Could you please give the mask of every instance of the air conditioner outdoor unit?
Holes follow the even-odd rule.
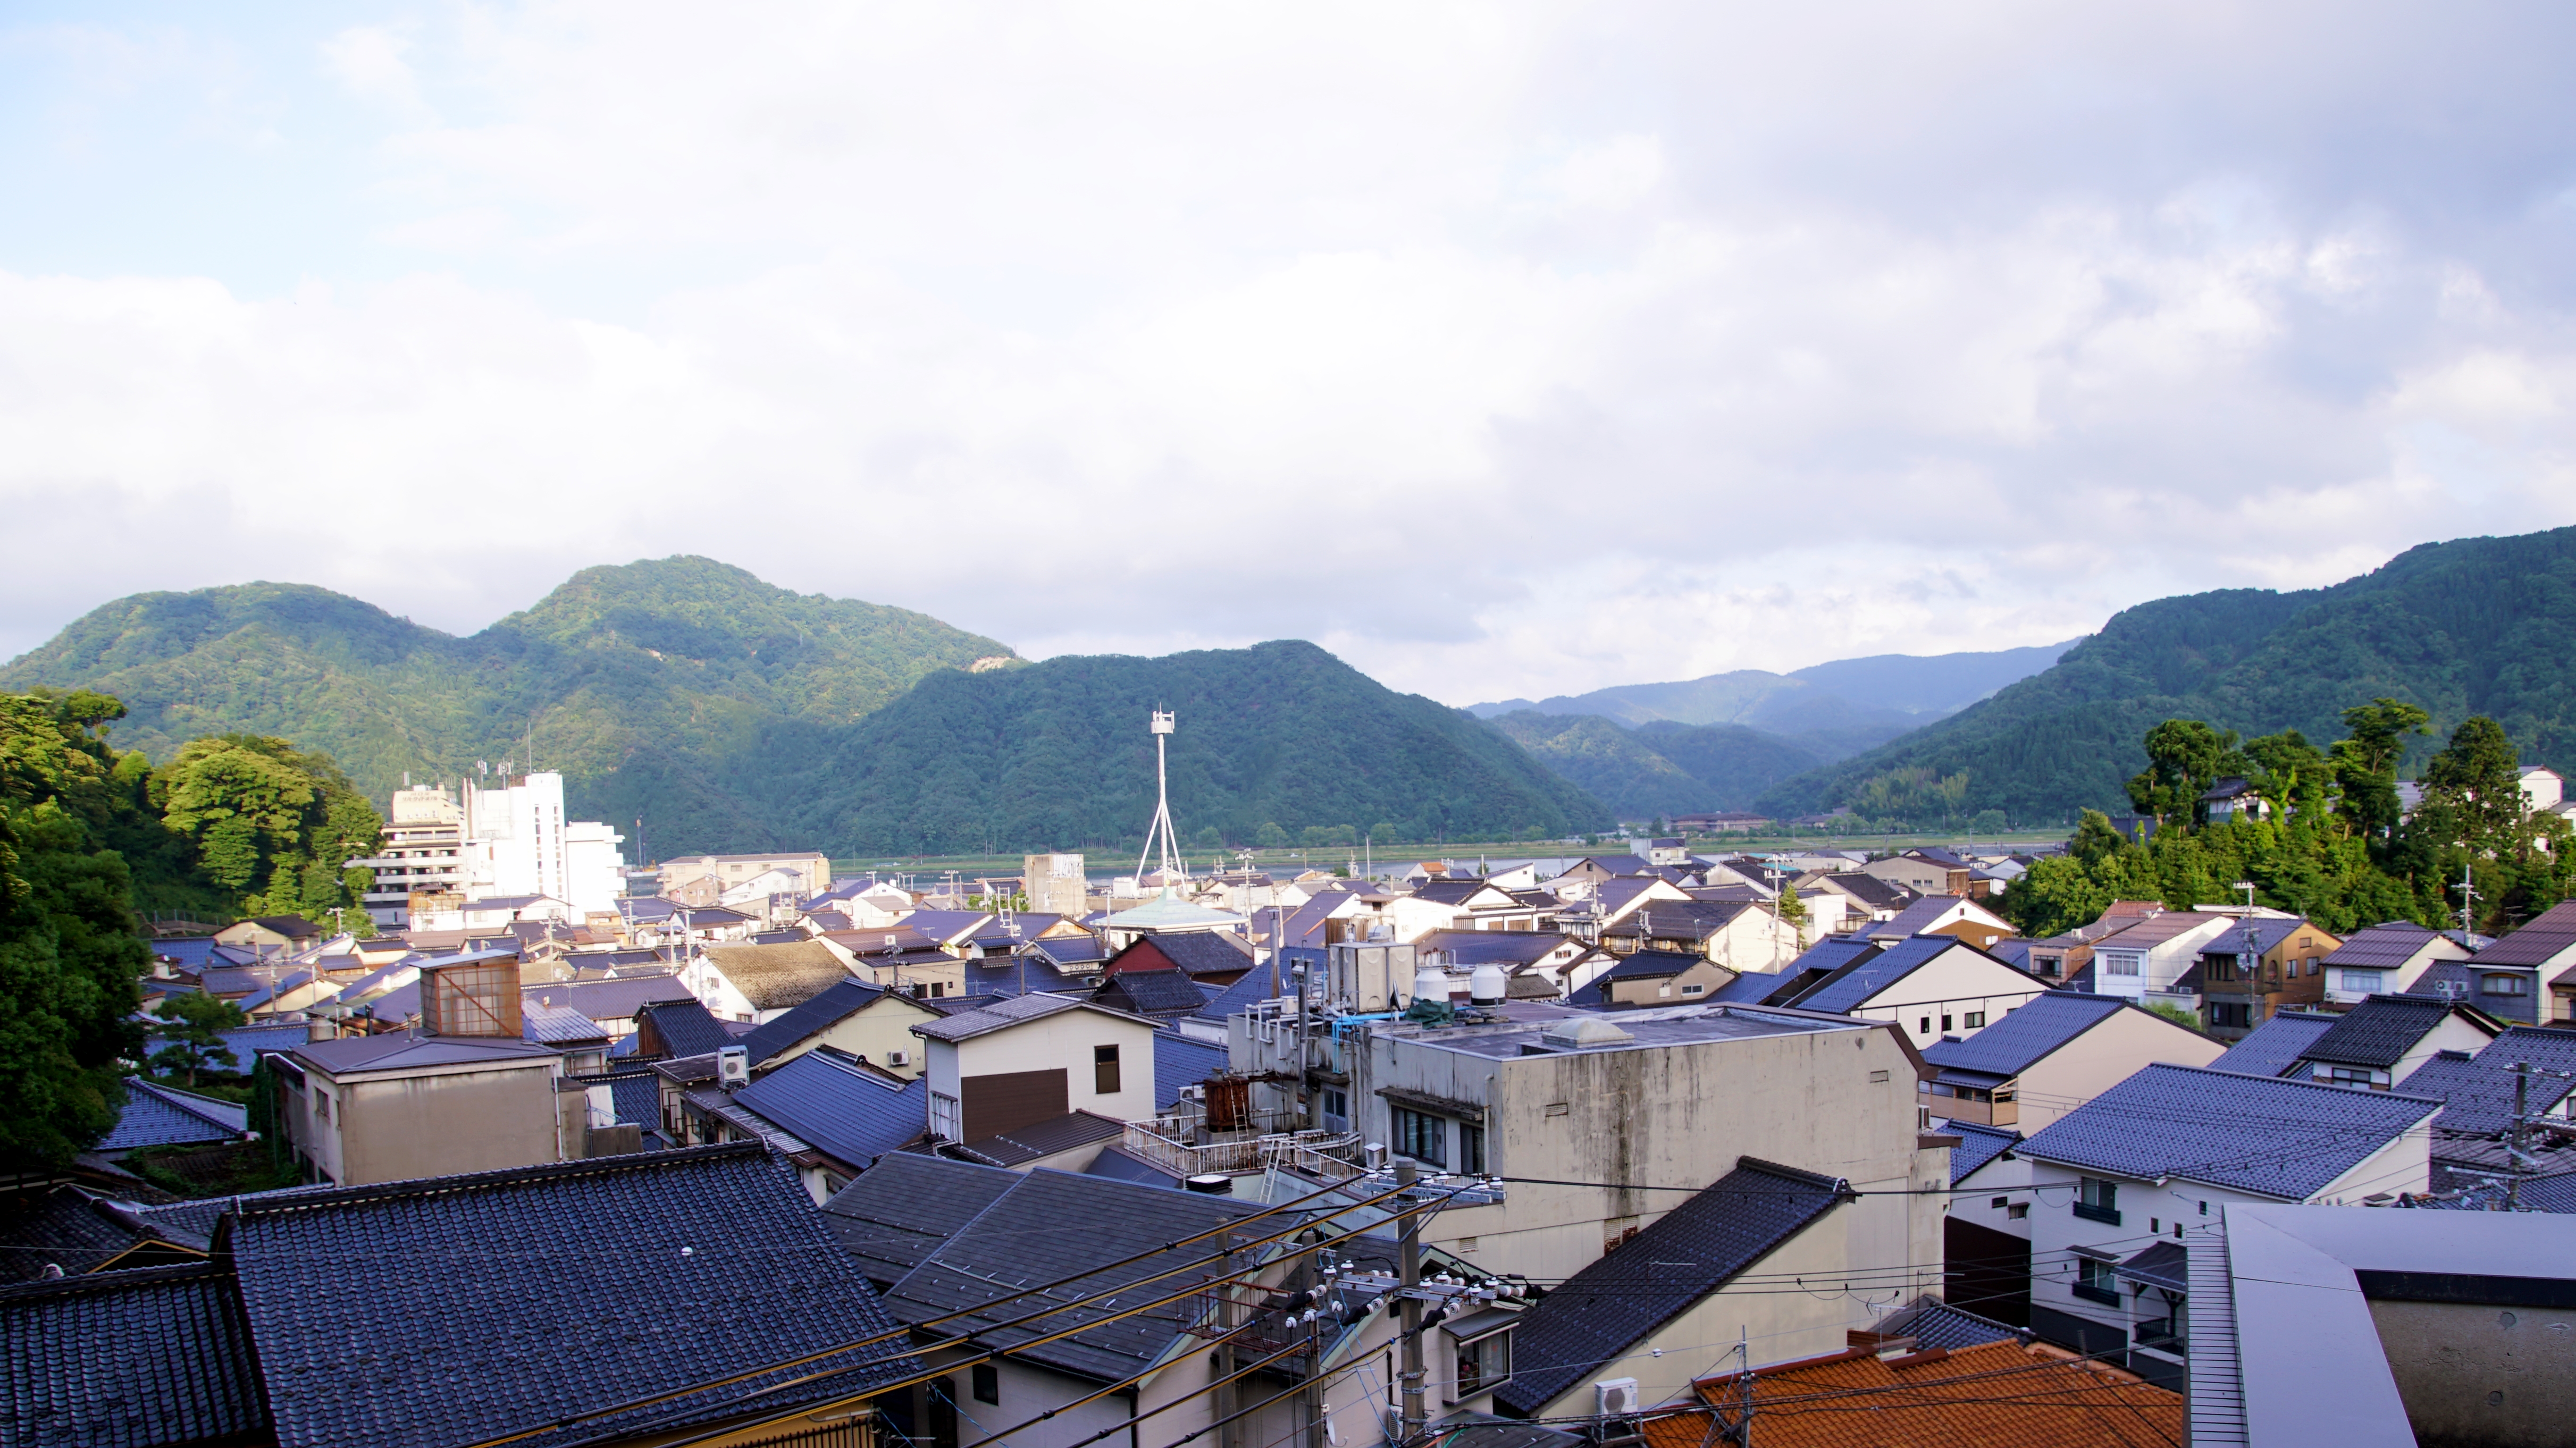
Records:
[[[1638,1380],[1633,1377],[1596,1381],[1596,1416],[1607,1418],[1630,1417],[1640,1412],[1640,1390]]]
[[[748,1072],[747,1049],[739,1046],[720,1048],[717,1054],[717,1073],[720,1084],[729,1086],[746,1084],[749,1079]]]
[[[911,1053],[907,1050],[894,1050],[886,1053],[886,1065],[897,1067],[908,1066],[911,1062]]]

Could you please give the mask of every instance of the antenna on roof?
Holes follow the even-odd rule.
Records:
[[[1156,857],[1158,842],[1160,849],[1160,871],[1168,882],[1174,871],[1175,858],[1179,853],[1168,805],[1166,738],[1174,732],[1175,716],[1170,711],[1155,710],[1150,713],[1149,729],[1155,739],[1157,750],[1158,803],[1136,872],[1140,883],[1146,874],[1146,862]],[[1181,872],[1186,877],[1185,867]]]

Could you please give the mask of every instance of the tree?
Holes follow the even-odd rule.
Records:
[[[2005,813],[1998,809],[1987,809],[1978,812],[1971,820],[1968,828],[1972,834],[1984,837],[2002,835],[2008,828]]]
[[[344,926],[361,935],[373,933],[361,903],[372,874],[347,868],[348,860],[374,854],[381,844],[382,818],[328,757],[297,750],[282,738],[234,734],[192,740],[150,776],[150,796],[168,829],[193,845],[198,873],[243,915],[300,915],[319,924]]]
[[[2326,755],[2312,746],[2297,729],[2292,729],[2246,741],[2243,752],[2253,769],[2247,780],[2281,819],[2302,812],[2322,813],[2328,804],[2334,773]]]
[[[1261,848],[1274,850],[1287,847],[1291,841],[1284,829],[1274,822],[1264,822],[1256,831],[1256,841]]]
[[[2150,768],[2129,780],[2127,790],[2137,811],[2154,816],[2160,824],[2182,821],[2196,826],[2207,822],[2207,809],[2200,797],[2225,775],[2247,773],[2249,764],[2238,748],[2238,736],[2232,731],[2218,731],[2202,721],[2176,718],[2163,721],[2149,730],[2143,740]]]
[[[199,1069],[237,1070],[240,1064],[223,1040],[222,1032],[243,1026],[247,1018],[234,1003],[198,991],[166,995],[156,1013],[161,1023],[151,1028],[155,1037],[172,1043],[151,1054],[149,1064],[159,1072],[184,1074],[186,1084],[193,1089]]]
[[[2350,737],[2336,743],[2330,752],[2340,796],[2340,812],[2353,830],[2376,845],[2389,840],[2400,822],[2401,806],[2395,786],[2408,735],[2428,734],[2429,714],[2416,706],[2382,696],[2370,704],[2345,709],[2341,716]]]
[[[1780,919],[1803,931],[1810,916],[1798,893],[1794,883],[1785,883],[1777,902],[1777,912]]]
[[[19,1167],[61,1166],[112,1128],[124,1103],[120,1061],[140,1053],[140,1030],[131,1023],[148,954],[135,930],[128,869],[116,851],[98,847],[96,826],[117,815],[113,752],[105,742],[107,726],[125,713],[117,700],[85,691],[69,694],[0,695],[0,997],[9,1007],[0,1013],[0,1159]]]
[[[2448,814],[2457,831],[2458,842],[2475,854],[2496,858],[2514,852],[2526,811],[2520,787],[2517,752],[2501,726],[2486,716],[2472,716],[2454,730],[2446,747],[2429,759],[2422,777],[2428,803]]]

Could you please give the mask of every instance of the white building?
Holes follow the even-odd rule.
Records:
[[[512,777],[502,788],[484,788],[468,780],[463,787],[462,822],[465,897],[470,901],[491,897],[546,896],[569,903],[578,918],[594,913],[614,913],[624,890],[622,835],[598,822],[565,822],[562,775],[551,771]]]
[[[412,787],[406,774],[405,786],[393,794],[377,855],[348,861],[346,867],[373,870],[375,879],[362,902],[377,927],[400,927],[415,892],[439,895],[461,894],[466,880],[461,842],[462,808],[443,785]]]

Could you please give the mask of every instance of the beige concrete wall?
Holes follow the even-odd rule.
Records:
[[[2566,1442],[2576,1418],[2576,1314],[2562,1309],[2456,1303],[2372,1302],[2370,1310],[2410,1424],[2420,1442],[2540,1444]]]
[[[2310,1205],[2362,1205],[2367,1197],[2383,1194],[2393,1199],[2399,1193],[2423,1193],[2429,1190],[2429,1149],[2431,1130],[2429,1123],[2417,1125],[2307,1199]]]
[[[2227,1045],[2140,1009],[2123,1009],[2103,1019],[2081,1036],[2029,1068],[2020,1079],[2018,1131],[2033,1134],[2147,1066],[2158,1063],[2205,1067],[2226,1051]]]
[[[372,1079],[364,1077],[332,1084],[340,1161],[333,1177],[345,1186],[547,1163],[558,1159],[558,1118],[552,1061],[513,1069]],[[310,1079],[321,1084],[330,1080],[315,1071]]]

